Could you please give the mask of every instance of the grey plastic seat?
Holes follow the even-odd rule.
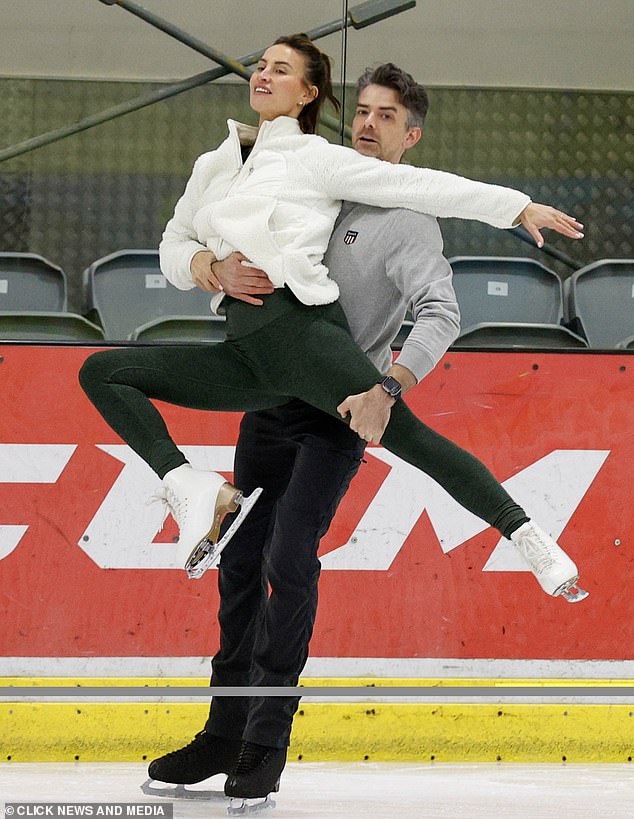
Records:
[[[561,325],[564,315],[562,282],[557,274],[534,259],[519,257],[453,257],[449,261],[453,270],[453,283],[461,313],[461,329],[459,338],[454,346],[497,346],[580,347],[578,336],[565,332]],[[514,324],[517,328],[516,334],[512,333]],[[462,338],[469,339],[468,343],[462,343]],[[487,332],[488,324],[492,329]]]
[[[126,340],[139,327],[158,318],[168,318],[175,315],[210,316],[210,294],[197,288],[187,291],[181,291],[170,284],[160,272],[158,251],[154,250],[120,250],[96,261],[84,271],[83,281],[87,315],[102,324],[107,340]]]
[[[558,324],[563,317],[563,294],[561,281],[557,274],[537,261],[529,258],[499,257],[452,257],[449,261],[453,271],[453,283],[461,313],[461,324],[464,331],[482,322],[508,322]]]
[[[161,342],[216,343],[224,341],[226,334],[224,317],[219,317],[212,314],[204,317],[174,316],[153,320],[135,329],[130,335],[130,340],[148,342],[156,341]]]
[[[16,311],[21,312],[46,311],[51,312],[67,310],[67,298],[66,275],[62,269],[39,254],[26,253],[0,252],[0,312]]]
[[[597,261],[578,270],[566,283],[567,300],[570,320],[579,326],[593,348],[613,348],[634,336],[634,259],[606,259]]]
[[[471,347],[487,348],[496,347],[507,349],[520,348],[540,348],[549,349],[572,348],[588,348],[587,341],[563,326],[555,325],[508,323],[499,322],[476,325],[466,332],[462,333],[452,346],[456,348]]]
[[[634,335],[620,342],[616,345],[618,349],[634,350]]]
[[[102,329],[83,317],[72,313],[50,312],[23,312],[11,311],[0,313],[0,340],[7,341],[105,341]]]

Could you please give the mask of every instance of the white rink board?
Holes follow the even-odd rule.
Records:
[[[517,660],[433,658],[372,658],[309,657],[302,674],[304,678],[314,677],[355,678],[375,677],[394,678],[471,678],[604,679],[634,679],[634,660],[613,660],[609,661],[524,659]],[[211,670],[211,657],[0,657],[0,676],[49,677],[209,677]]]

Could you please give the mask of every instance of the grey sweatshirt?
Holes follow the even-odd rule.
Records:
[[[436,218],[404,209],[385,209],[344,201],[323,261],[340,288],[340,302],[347,316],[353,337],[381,372],[386,372],[392,364],[391,343],[398,333],[408,309],[414,318],[415,324],[398,357],[398,362],[412,371],[419,381],[432,369],[459,333],[459,312],[452,284],[452,270],[442,254],[443,243]]]

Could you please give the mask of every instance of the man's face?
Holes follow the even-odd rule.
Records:
[[[352,122],[352,147],[361,154],[394,163],[400,162],[403,153],[420,139],[422,133],[420,128],[408,128],[408,111],[399,101],[397,90],[380,85],[372,84],[365,87],[359,94],[355,115]]]

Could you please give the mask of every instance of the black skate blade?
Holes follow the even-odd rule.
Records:
[[[276,804],[269,794],[266,797],[252,798],[232,797],[227,811],[227,815],[234,816],[251,815],[275,808]]]
[[[139,787],[145,795],[152,796],[157,796],[165,798],[201,801],[226,801],[224,791],[204,790],[191,789],[182,784],[169,784],[165,787],[156,787],[150,783],[157,781],[150,778]]]

